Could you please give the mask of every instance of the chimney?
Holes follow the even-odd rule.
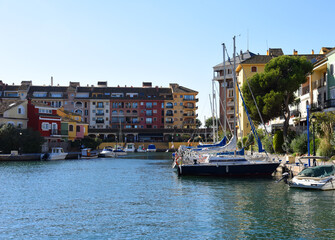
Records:
[[[293,53],[293,55],[298,55],[298,50],[297,52],[294,48]]]
[[[53,76],[51,76],[51,86],[53,86]]]
[[[314,55],[314,50],[312,48],[311,54]]]
[[[143,82],[142,85],[143,88],[151,88],[152,87],[152,83],[150,82]]]

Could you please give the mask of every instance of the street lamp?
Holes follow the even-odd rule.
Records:
[[[316,156],[316,152],[314,151],[316,151],[315,146],[315,127],[316,117],[313,115],[311,118],[313,130],[313,156]]]

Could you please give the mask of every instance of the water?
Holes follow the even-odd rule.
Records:
[[[335,239],[335,207],[335,191],[322,192],[290,189],[283,183],[276,184],[273,179],[224,179],[200,177],[187,177],[179,178],[171,166],[171,153],[153,154],[115,159],[78,160],[68,161],[0,163],[0,207],[0,239],[175,239]]]

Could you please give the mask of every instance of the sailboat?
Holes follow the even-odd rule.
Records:
[[[190,151],[184,148],[179,149],[175,156],[175,166],[177,166],[178,175],[183,176],[189,175],[204,176],[238,177],[258,177],[271,176],[274,171],[276,170],[280,163],[273,161],[269,161],[268,156],[256,156],[250,159],[245,156],[243,148],[240,156],[237,154],[236,147],[237,136],[236,131],[236,115],[234,112],[234,133],[232,138],[228,144],[215,148],[205,148],[200,151]],[[245,103],[244,105],[245,109],[254,135],[258,142],[259,152],[264,152],[262,145],[255,128],[250,118]],[[234,85],[238,88],[241,99],[244,102],[240,89],[236,80],[235,65],[235,54],[236,50],[235,43],[235,36],[234,38],[234,62],[233,77]],[[235,103],[236,101],[235,86],[234,91]]]

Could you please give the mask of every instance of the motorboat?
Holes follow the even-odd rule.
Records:
[[[262,177],[271,176],[276,170],[280,163],[275,161],[268,161],[264,159],[258,158],[252,159],[248,159],[244,156],[221,156],[203,155],[201,160],[194,159],[193,163],[184,163],[176,162],[177,170],[179,175],[185,176],[189,175],[196,176],[209,176],[232,177]]]
[[[97,155],[100,157],[116,157],[116,153],[115,153],[113,148],[109,146],[105,147],[104,147],[102,151]]]
[[[114,150],[113,151],[116,155],[117,156],[122,156],[127,155],[127,152],[125,151],[124,150],[121,146],[116,146]]]
[[[146,152],[146,148],[145,150],[144,145],[139,145],[138,150],[137,148],[137,152],[141,153]]]
[[[41,155],[41,159],[44,160],[64,160],[68,154],[64,152],[63,148],[59,147],[54,147],[52,148],[50,153],[45,153]]]
[[[96,158],[98,157],[98,153],[94,151],[93,152],[91,148],[85,148],[81,150],[81,158],[85,159],[89,159]]]
[[[296,176],[291,179],[291,181],[288,181],[289,186],[293,188],[315,189],[318,190],[334,190],[335,188],[335,164],[330,164],[332,165],[323,165],[305,168]]]
[[[127,143],[125,148],[124,151],[127,152],[135,152],[136,148],[135,149],[135,144],[133,143]]]
[[[147,152],[156,152],[156,146],[153,144],[149,144],[147,150]]]

